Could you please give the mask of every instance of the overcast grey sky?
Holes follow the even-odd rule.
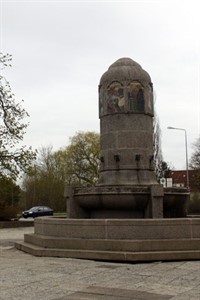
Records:
[[[79,131],[99,131],[98,106],[98,85],[101,76],[113,62],[122,57],[129,57],[137,62],[150,74],[156,95],[156,109],[160,122],[162,133],[162,148],[164,159],[177,169],[185,169],[185,147],[184,132],[173,130],[168,130],[167,125],[187,129],[189,157],[192,152],[191,145],[200,134],[200,95],[199,91],[200,69],[200,29],[200,7],[198,0],[182,1],[172,0],[146,1],[41,1],[32,0],[20,1],[1,1],[1,15],[0,52],[13,54],[13,67],[3,71],[3,75],[9,80],[18,101],[25,99],[24,106],[30,115],[29,120],[30,124],[24,140],[26,144],[38,149],[43,146],[52,145],[54,150],[67,145],[70,137]]]

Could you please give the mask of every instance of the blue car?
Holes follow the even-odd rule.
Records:
[[[22,212],[22,216],[25,218],[33,217],[31,218],[33,218],[41,216],[52,216],[53,214],[53,209],[50,208],[46,206],[36,206],[34,207],[33,207],[28,210]]]

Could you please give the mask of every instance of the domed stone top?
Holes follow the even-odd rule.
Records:
[[[99,117],[101,117],[113,114],[124,114],[129,113],[138,114],[147,114],[153,116],[153,86],[149,74],[136,62],[129,58],[122,58],[114,62],[102,76],[100,80],[99,89]]]
[[[136,62],[129,58],[125,57],[123,58],[121,58],[119,59],[110,66],[109,69],[113,67],[126,66],[133,66],[141,68],[141,65],[140,65]]]
[[[148,73],[144,70],[142,68],[138,63],[129,58],[124,57],[126,58],[121,58],[114,62],[102,76],[100,80],[100,85],[108,84],[113,81],[120,81],[120,82],[136,80],[143,82],[150,83],[151,79]]]

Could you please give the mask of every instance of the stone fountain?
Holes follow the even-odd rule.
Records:
[[[154,106],[153,99],[153,85],[149,74],[137,63],[129,58],[121,58],[111,65],[101,77],[99,87],[100,148],[100,167],[98,184],[94,187],[66,187],[65,191],[68,219],[46,217],[35,219],[35,231],[33,235],[25,235],[23,243],[16,243],[17,248],[35,255],[82,258],[104,260],[135,261],[160,260],[195,259],[200,258],[200,219],[193,219],[187,218],[187,204],[189,197],[189,189],[164,189],[162,185],[157,182],[154,170],[153,131]]]

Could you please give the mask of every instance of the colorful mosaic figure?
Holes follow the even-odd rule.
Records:
[[[132,112],[144,112],[144,89],[142,85],[138,82],[133,82],[128,85],[128,96],[129,110]]]
[[[106,101],[107,105],[107,112],[110,113],[114,113],[123,112],[124,110],[125,105],[124,92],[123,86],[119,83],[118,82],[114,82],[108,87],[107,92],[107,97]]]

